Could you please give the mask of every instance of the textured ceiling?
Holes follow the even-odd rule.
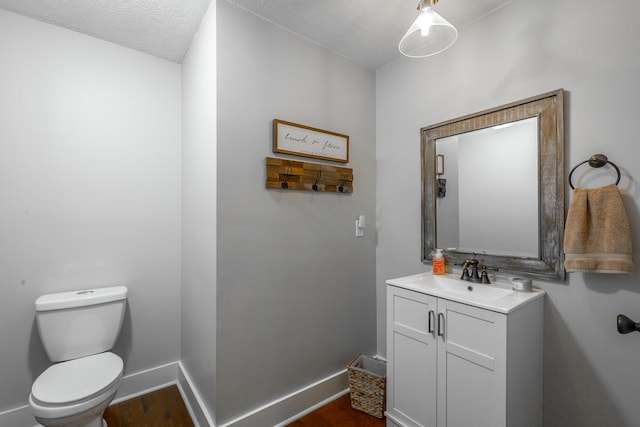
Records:
[[[417,6],[419,0],[226,0],[232,3],[293,32],[330,49],[371,69],[376,69],[401,56],[398,50],[399,41],[418,15]],[[514,0],[440,0],[434,8],[442,16],[459,29],[465,25],[513,1]]]
[[[121,45],[175,62],[182,61],[208,7],[212,0],[0,0],[0,8]]]
[[[181,63],[211,0],[0,0],[0,8],[102,39],[172,61]],[[417,15],[417,0],[226,0],[231,3],[344,56],[371,69],[375,69],[392,61],[400,56],[397,46],[400,39]],[[514,0],[441,0],[434,8],[458,29]]]

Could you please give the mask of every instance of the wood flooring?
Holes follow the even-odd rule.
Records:
[[[352,408],[349,393],[335,400],[313,412],[288,425],[288,427],[384,427],[386,423],[385,419],[379,419],[368,414]]]
[[[107,422],[109,427],[194,427],[194,425],[179,392],[178,387],[174,385],[144,395],[136,398],[112,405],[104,412],[104,418]]]
[[[112,405],[105,411],[104,418],[110,427],[194,427],[194,426],[176,385],[169,387],[129,400]],[[379,419],[363,412],[351,408],[349,393],[288,425],[288,427],[385,427],[385,419]]]

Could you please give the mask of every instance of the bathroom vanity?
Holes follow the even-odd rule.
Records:
[[[543,317],[544,291],[533,288],[533,292],[513,291],[509,285],[497,283],[487,285],[460,280],[456,275],[435,276],[428,272],[387,281],[387,426],[464,427],[499,427],[542,426],[543,336]]]

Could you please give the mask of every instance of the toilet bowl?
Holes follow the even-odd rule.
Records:
[[[101,427],[106,426],[102,418],[103,413],[115,396],[123,373],[123,360],[118,356],[110,352],[106,352],[53,365],[40,375],[33,384],[29,402],[32,413],[38,422],[45,427]]]

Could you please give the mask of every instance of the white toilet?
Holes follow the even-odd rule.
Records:
[[[115,396],[123,374],[123,361],[118,355],[108,352],[115,344],[123,322],[126,304],[127,288],[123,286],[104,288],[44,295],[35,300],[36,316],[39,333],[47,355],[52,362],[58,362],[47,369],[35,380],[29,399],[29,405],[32,413],[38,422],[45,427],[106,427],[107,423],[103,419],[103,413]]]

